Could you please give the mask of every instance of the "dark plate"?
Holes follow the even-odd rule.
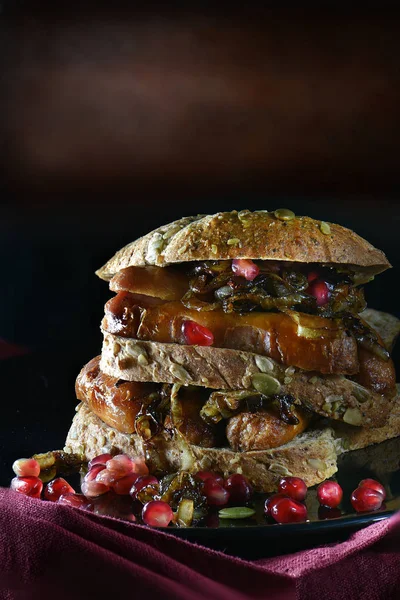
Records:
[[[388,517],[400,508],[400,437],[371,447],[346,454],[339,458],[337,478],[344,492],[340,518],[321,519],[315,489],[310,488],[306,501],[309,519],[307,523],[282,525],[267,523],[263,513],[263,504],[266,496],[258,495],[255,499],[256,514],[254,518],[239,521],[211,519],[210,526],[186,528],[169,528],[167,533],[231,554],[251,559],[276,555],[343,540],[356,530]],[[74,380],[77,369],[74,363],[69,370],[64,366],[72,363],[70,354],[57,352],[57,355],[32,355],[0,361],[0,370],[4,397],[0,437],[0,484],[7,487],[13,475],[11,465],[15,458],[62,447],[73,415],[76,402],[74,394]],[[352,491],[356,488],[359,481],[368,477],[376,478],[385,486],[387,493],[386,505],[378,512],[355,515],[349,500]],[[65,373],[71,371],[71,377],[66,377]]]
[[[258,558],[292,552],[322,544],[346,540],[354,531],[389,517],[400,508],[400,437],[367,448],[342,455],[338,461],[338,471],[335,478],[343,488],[344,495],[341,507],[341,516],[334,518],[326,518],[329,514],[322,515],[316,496],[316,488],[309,488],[306,501],[309,522],[296,524],[270,524],[265,518],[263,512],[263,504],[266,496],[257,496],[255,502],[256,514],[254,518],[243,520],[216,520],[212,527],[196,527],[184,529],[170,528],[169,532],[179,537],[246,558]],[[368,477],[376,479],[384,485],[387,493],[385,504],[380,511],[356,514],[350,503],[350,494],[357,486],[358,482]]]

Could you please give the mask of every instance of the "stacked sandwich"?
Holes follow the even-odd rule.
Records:
[[[159,228],[123,248],[96,273],[109,283],[114,296],[106,303],[102,329],[104,337],[101,356],[94,358],[80,371],[75,390],[80,403],[66,441],[66,451],[81,453],[86,460],[106,451],[144,456],[154,472],[213,470],[226,476],[236,472],[244,474],[258,491],[273,491],[281,475],[300,476],[309,487],[335,474],[338,454],[400,435],[400,417],[396,394],[396,378],[390,351],[400,327],[396,317],[367,309],[362,286],[390,266],[384,254],[347,228],[296,215],[286,208],[273,211],[235,211],[208,216],[186,217]]]

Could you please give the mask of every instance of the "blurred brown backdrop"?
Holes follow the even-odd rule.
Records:
[[[180,198],[218,191],[225,193],[254,190],[288,194],[397,193],[400,158],[400,50],[398,22],[391,10],[314,8],[289,9],[167,10],[161,7],[129,10],[76,3],[50,5],[23,3],[3,15],[2,32],[3,79],[0,124],[4,162],[12,188],[28,191],[31,202],[33,189],[56,191],[60,195],[72,189],[97,192],[122,190],[173,193]]]

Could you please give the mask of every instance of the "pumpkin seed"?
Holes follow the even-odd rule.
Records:
[[[331,232],[330,225],[327,223],[323,221],[320,224],[320,228],[321,232],[325,235],[329,235]]]
[[[348,408],[344,414],[343,417],[343,421],[351,425],[358,426],[360,426],[362,422],[362,415],[359,409],[357,408]]]
[[[279,393],[281,386],[280,382],[275,378],[265,373],[256,373],[251,377],[252,384],[255,389],[265,395],[273,395]]]
[[[240,242],[239,238],[230,238],[229,240],[228,238],[227,244],[230,245],[236,245],[240,244]]]
[[[295,213],[289,209],[282,208],[274,211],[274,214],[276,218],[280,220],[285,221],[293,220],[295,217]]]
[[[255,510],[251,508],[245,507],[231,507],[229,508],[224,508],[219,511],[219,517],[222,519],[241,519],[250,517],[255,514]]]
[[[256,355],[254,360],[256,364],[260,371],[264,373],[270,371],[270,372],[274,370],[274,365],[272,361],[268,358],[262,356]]]
[[[138,362],[141,366],[145,366],[148,365],[148,360],[145,354],[143,353],[141,353],[138,357]]]

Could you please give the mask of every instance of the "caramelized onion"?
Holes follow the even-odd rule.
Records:
[[[189,290],[183,297],[181,300],[182,304],[188,309],[199,311],[212,311],[218,309],[220,305],[219,302],[208,302],[201,300],[197,297],[193,291]]]
[[[390,358],[390,354],[386,348],[381,344],[375,331],[374,331],[358,318],[348,313],[343,319],[344,324],[352,333],[360,346],[366,350],[372,353],[383,361],[388,361]]]

